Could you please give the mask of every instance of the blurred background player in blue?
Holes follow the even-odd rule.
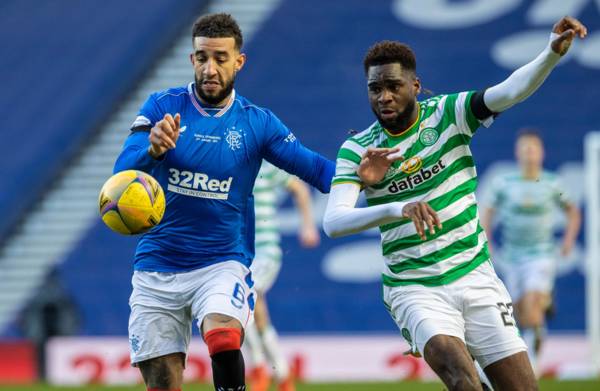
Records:
[[[541,135],[532,129],[523,129],[518,136],[515,145],[515,154],[520,170],[498,176],[494,179],[490,201],[483,214],[482,225],[490,239],[493,235],[494,220],[501,224],[504,266],[503,279],[514,303],[515,315],[528,351],[532,366],[536,369],[537,355],[541,346],[546,312],[551,304],[557,260],[570,254],[575,244],[581,224],[581,213],[560,183],[556,175],[543,169],[544,149]],[[559,256],[554,237],[556,214],[558,210],[563,211],[567,220]]]
[[[236,92],[233,87],[236,74],[243,68],[246,58],[240,51],[243,41],[238,23],[228,14],[209,14],[198,19],[193,28],[193,52],[190,57],[194,70],[194,83],[152,94],[141,108],[114,168],[115,172],[130,169],[142,170],[154,176],[164,188],[167,201],[166,211],[162,222],[139,240],[134,260],[133,291],[130,298],[129,340],[132,365],[139,366],[148,390],[180,390],[186,354],[191,336],[192,321],[196,320],[209,350],[212,362],[214,387],[218,390],[245,390],[244,361],[240,350],[244,329],[252,317],[255,295],[249,267],[254,254],[247,244],[254,242],[254,210],[252,189],[263,158],[325,192],[329,191],[335,164],[304,147],[281,121],[270,111],[256,106]]]
[[[267,162],[263,162],[254,186],[256,223],[255,258],[251,266],[257,297],[254,313],[255,322],[246,328],[246,343],[251,357],[252,367],[250,374],[250,391],[267,391],[271,382],[270,368],[280,391],[291,391],[295,389],[294,380],[289,369],[289,365],[279,346],[278,335],[270,320],[266,298],[266,294],[275,282],[282,265],[282,253],[277,215],[277,207],[282,191],[287,191],[292,195],[300,216],[298,238],[303,247],[310,248],[317,246],[321,240],[313,217],[311,196],[307,185],[297,178],[281,170]]]

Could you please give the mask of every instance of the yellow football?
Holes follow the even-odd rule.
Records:
[[[126,170],[118,173],[109,178],[104,184],[99,194],[99,211],[102,219],[107,226],[114,231],[126,235],[133,235],[147,232],[161,221],[164,213],[166,204],[164,192],[159,183],[150,175],[144,172],[135,170]]]

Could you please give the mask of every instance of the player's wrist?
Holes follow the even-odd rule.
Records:
[[[147,152],[153,159],[158,160],[163,160],[165,153],[160,153],[154,150],[153,146],[151,145],[150,145],[147,150]]]
[[[389,212],[391,216],[398,219],[403,218],[403,210],[407,203],[401,202],[393,202],[387,205],[389,205]]]

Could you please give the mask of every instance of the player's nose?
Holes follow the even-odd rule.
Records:
[[[216,70],[216,64],[214,60],[215,59],[209,59],[205,64],[203,71],[203,72],[205,76],[213,76],[217,73]]]

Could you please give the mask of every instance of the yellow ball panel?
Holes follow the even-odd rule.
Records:
[[[136,234],[146,232],[160,221],[154,216],[154,210],[151,208],[147,208],[132,206],[119,206],[119,214],[129,229]]]
[[[119,214],[115,210],[111,210],[102,215],[102,219],[107,226],[114,231],[126,235],[131,235],[132,233],[124,223],[121,218]]]
[[[121,195],[118,202],[119,210],[121,210],[121,207],[127,206],[141,208],[152,208],[152,203],[149,195],[146,189],[142,184],[138,182],[134,182],[129,185]]]

